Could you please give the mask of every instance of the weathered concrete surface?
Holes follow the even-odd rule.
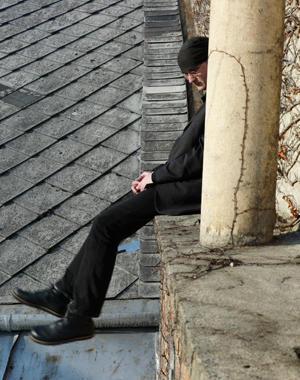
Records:
[[[156,217],[155,224],[159,245],[162,252],[163,270],[172,304],[176,327],[181,344],[185,363],[188,367],[191,380],[208,379],[252,380],[256,379],[267,380],[274,379],[283,380],[300,379],[300,362],[293,348],[300,346],[299,307],[299,262],[300,232],[295,232],[276,236],[269,245],[231,250],[210,250],[201,246],[198,242],[199,230],[199,215],[178,217]]]

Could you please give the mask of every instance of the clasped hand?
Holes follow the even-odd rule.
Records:
[[[132,190],[134,194],[138,194],[139,192],[144,191],[147,184],[149,184],[153,183],[152,178],[152,173],[154,172],[143,172],[138,178],[133,181],[132,182],[131,190]]]

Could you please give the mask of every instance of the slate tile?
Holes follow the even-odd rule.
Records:
[[[138,299],[140,298],[138,290],[138,279],[137,281],[133,283],[128,287],[121,293],[115,298],[117,299]]]
[[[130,253],[124,252],[122,252],[117,255],[117,262],[116,260],[117,265],[137,276],[138,276],[139,267],[138,254],[138,253],[139,252],[135,251]]]
[[[87,34],[93,31],[98,28],[98,27],[94,25],[90,25],[80,22],[78,23],[68,27],[63,30],[63,33],[65,33],[72,36],[82,37],[82,36]]]
[[[90,225],[82,228],[73,235],[60,244],[61,245],[59,246],[75,255],[78,253],[80,249],[87,237],[89,233],[91,227]]]
[[[110,23],[109,27],[112,28],[123,30],[129,30],[141,24],[143,22],[138,20],[124,17],[124,18],[119,19],[111,23]]]
[[[58,0],[31,0],[31,2],[35,3],[41,7],[44,7],[51,4],[56,2]]]
[[[1,152],[0,157],[0,173],[2,173],[14,167],[29,158],[28,157],[28,156],[14,150],[7,148],[8,147],[3,147],[0,151]]]
[[[49,94],[61,88],[70,82],[67,78],[57,78],[53,76],[50,75],[39,79],[32,83],[29,84],[24,88],[44,95],[45,95]]]
[[[82,126],[82,123],[76,122],[74,120],[66,119],[59,115],[60,116],[54,117],[51,118],[51,119],[37,127],[35,130],[43,134],[50,136],[54,138],[59,139],[76,130]]]
[[[119,107],[138,114],[141,115],[142,113],[142,91],[140,91],[136,93],[128,97],[128,98],[117,104],[117,107]]]
[[[33,58],[26,57],[18,54],[13,54],[5,57],[0,60],[0,66],[6,69],[11,70],[15,70],[33,61]]]
[[[103,14],[112,16],[117,17],[123,16],[127,14],[132,10],[127,7],[123,7],[122,5],[116,4],[105,9],[100,13]]]
[[[0,39],[3,40],[7,38],[12,37],[17,34],[23,31],[25,28],[15,26],[11,24],[8,23],[1,26],[0,27]],[[1,8],[1,3],[0,6]]]
[[[63,47],[53,53],[48,55],[47,58],[49,60],[61,63],[67,63],[77,58],[78,58],[84,54],[84,52],[81,52],[77,50],[71,49],[70,49],[67,47]]]
[[[40,95],[34,94],[21,89],[13,92],[10,94],[2,98],[2,101],[6,103],[11,104],[14,106],[19,108],[23,108],[34,102],[38,101],[41,97]]]
[[[131,191],[131,180],[122,176],[117,175],[113,173],[104,176],[99,179],[91,185],[87,187],[84,191],[85,192],[105,200],[109,202],[115,202],[126,194]]]
[[[42,248],[18,236],[12,239],[7,241],[0,245],[0,268],[11,275],[14,275],[29,265],[40,257],[45,254],[45,250]]]
[[[2,204],[11,200],[18,195],[32,187],[32,183],[28,182],[9,173],[0,177],[0,186],[1,190],[0,195],[0,204]]]
[[[28,108],[32,110],[32,111],[46,114],[47,115],[52,116],[56,114],[73,105],[74,101],[57,96],[53,95],[45,98],[37,102],[33,105]]]
[[[139,270],[139,277],[141,281],[146,282],[160,282],[160,275],[161,277],[160,270],[160,266],[153,267],[145,266],[140,265]]]
[[[100,124],[93,122],[90,123],[85,125],[69,136],[69,138],[79,142],[93,146],[97,145],[101,142],[117,132],[118,130],[115,129],[110,127],[104,126]]]
[[[78,228],[78,224],[72,222],[54,215],[50,215],[38,221],[25,229],[19,233],[20,236],[46,249],[51,248],[57,244]]]
[[[135,46],[144,41],[144,37],[143,34],[135,30],[132,30],[116,38],[115,41],[116,41],[128,44]]]
[[[143,80],[140,76],[129,73],[128,73],[117,80],[111,83],[111,86],[114,87],[128,90],[129,91],[134,92],[142,88],[142,84]]]
[[[2,206],[0,209],[0,218],[1,222],[0,233],[1,236],[7,237],[11,235],[30,223],[36,219],[38,215],[35,213],[20,206],[16,204],[11,204],[6,206]]]
[[[108,290],[106,296],[106,298],[114,298],[124,290],[135,281],[136,281],[138,277],[130,273],[117,265],[115,265],[113,273]]]
[[[41,30],[38,28],[33,28],[17,35],[16,38],[18,40],[26,42],[30,44],[34,43],[49,36],[50,36],[50,34]]]
[[[90,84],[94,84],[98,86],[98,88],[103,87],[113,81],[117,78],[121,77],[122,74],[120,73],[115,72],[107,70],[102,70],[104,69],[100,68],[89,73],[79,79],[79,81],[81,81]]]
[[[132,112],[120,109],[121,108],[113,108],[108,111],[94,120],[96,122],[115,128],[121,129],[125,127],[140,117],[140,116]]]
[[[20,196],[14,200],[15,203],[20,205],[39,214],[42,214],[50,210],[57,205],[62,202],[69,198],[71,194],[57,188],[46,183],[42,183],[42,184],[33,188]]]
[[[114,71],[118,73],[124,74],[142,63],[133,59],[127,58],[123,56],[124,57],[117,57],[106,63],[101,66],[101,69],[105,69]]]
[[[71,81],[72,81],[82,76],[90,71],[90,69],[82,66],[80,66],[74,63],[72,63],[66,65],[55,71],[54,71],[52,75],[59,78],[66,78]]]
[[[69,118],[76,121],[84,123],[87,122],[101,114],[107,110],[107,107],[98,105],[87,101],[83,101],[78,103],[64,112],[62,114],[63,117]]]
[[[0,145],[4,144],[9,141],[19,136],[23,132],[18,131],[3,124],[2,123],[0,130]]]
[[[160,296],[161,291],[160,288],[160,282],[148,282],[139,281],[139,297],[142,298],[159,298]]]
[[[128,129],[131,129],[136,131],[139,132],[141,131],[141,119],[142,118],[138,119],[133,123],[128,126]]]
[[[124,52],[130,48],[131,47],[120,42],[112,41],[111,41],[97,49],[97,52],[100,54],[105,54],[109,55],[114,56],[118,55]]]
[[[105,44],[105,41],[100,41],[96,39],[87,37],[82,37],[84,38],[81,38],[68,45],[68,48],[78,50],[86,53],[97,48],[102,45]]]
[[[137,67],[130,71],[130,73],[138,75],[142,77],[144,76],[144,65],[141,65]]]
[[[39,25],[46,20],[42,20],[39,16],[37,12],[35,12],[32,14],[17,18],[17,19],[11,21],[10,23],[16,26],[24,27],[27,29],[34,27],[37,25]]]
[[[96,50],[85,55],[73,62],[79,65],[87,67],[88,67],[92,69],[97,68],[102,64],[110,60],[112,57],[108,55],[101,53],[100,53],[97,48]]]
[[[0,84],[0,89],[1,97],[3,97],[9,94],[14,91],[14,90],[7,86]]]
[[[20,41],[13,38],[4,41],[0,43],[0,52],[7,53],[12,53],[17,51],[27,46],[29,44],[23,41]]]
[[[81,165],[93,170],[103,173],[107,171],[125,158],[126,158],[126,154],[119,152],[100,146],[87,153],[76,161],[77,165]]]
[[[41,59],[33,62],[24,67],[23,66],[23,71],[25,71],[34,74],[38,76],[42,76],[47,74],[57,69],[62,66],[62,64],[57,62],[53,62],[45,58]]]
[[[138,8],[142,6],[143,6],[143,0],[123,0],[122,3],[122,5],[127,6],[133,8]]]
[[[61,189],[74,193],[86,186],[95,179],[99,177],[100,173],[83,166],[73,164],[67,167],[66,167],[46,180],[46,182]]]
[[[105,14],[100,13],[93,15],[86,18],[81,22],[86,24],[98,27],[102,27],[116,20],[116,17],[113,17]]]
[[[12,72],[9,70],[3,69],[5,68],[0,68],[0,76],[1,78],[10,73]]]
[[[65,34],[64,31],[62,32],[58,32],[43,40],[43,41],[45,44],[54,48],[59,48],[68,44],[76,40],[77,38],[76,36],[68,35],[70,34]]]
[[[125,32],[122,30],[114,29],[107,26],[107,27],[96,30],[89,34],[89,37],[92,38],[98,39],[98,40],[107,42],[119,36]]]
[[[22,153],[29,156],[33,156],[50,145],[56,142],[56,140],[50,137],[41,134],[36,132],[30,132],[23,135],[8,143],[6,146]]]
[[[64,88],[60,90],[58,90],[55,94],[62,97],[77,101],[81,100],[96,91],[97,91],[98,87],[98,86],[89,85],[89,84],[78,81],[77,81],[68,85]],[[91,97],[90,95],[89,100],[90,102]]]
[[[138,8],[140,9],[137,9],[126,15],[127,18],[131,18],[136,19],[142,22],[144,22],[144,12],[143,8]]]
[[[19,112],[5,120],[5,124],[6,124],[16,129],[23,130],[21,131],[26,131],[32,128],[38,124],[48,119],[50,117],[33,111],[29,109],[26,109],[21,112]]]
[[[93,2],[85,4],[76,9],[78,11],[80,11],[92,14],[98,12],[103,9],[107,7],[108,7],[108,5],[104,3],[105,4],[95,1],[93,1]]]
[[[72,254],[60,248],[61,249],[56,249],[52,252],[47,254],[25,271],[25,273],[34,279],[41,282],[45,283],[50,286],[58,281],[64,274],[66,269],[74,258]]]
[[[137,154],[132,156],[131,156],[114,168],[111,170],[116,174],[124,176],[132,180],[133,180],[139,176],[140,172],[140,164],[139,159]]]
[[[144,45],[143,43],[138,46],[136,46],[122,54],[122,56],[123,56],[138,60],[142,62],[143,62],[144,56]]]
[[[139,132],[132,130],[127,129],[116,134],[108,139],[104,142],[102,144],[103,146],[114,149],[121,152],[128,154],[131,154],[137,150],[140,146],[140,141]]]
[[[44,150],[40,155],[51,160],[59,162],[66,165],[74,160],[89,150],[90,150],[90,146],[72,140],[68,138],[58,142],[50,147]]]
[[[8,281],[11,277],[10,275],[9,277],[9,275],[5,273],[0,270],[0,285],[1,285]],[[1,300],[1,296],[0,299]],[[1,305],[1,301],[0,302]]]
[[[39,26],[40,29],[49,33],[53,33],[62,29],[66,28],[76,22],[86,18],[87,14],[82,13],[84,12],[71,11],[59,16],[52,20],[45,22]]]
[[[61,204],[58,208],[55,209],[54,214],[60,216],[68,220],[70,220],[83,226],[94,219],[99,213],[108,207],[110,203],[85,193],[80,194],[75,196]]]
[[[110,84],[91,95],[88,100],[97,104],[102,104],[108,107],[111,107],[115,105],[124,99],[129,95],[128,91],[110,86]]]
[[[1,83],[7,86],[11,87],[15,89],[19,89],[27,84],[32,82],[37,79],[37,76],[36,76],[32,74],[21,71],[17,71],[9,74],[4,77],[1,78]]]
[[[11,173],[33,183],[37,183],[41,181],[54,173],[63,167],[63,165],[55,161],[50,160],[41,156],[37,156],[39,157],[32,158],[15,168]]]
[[[13,114],[17,112],[19,109],[13,106],[6,104],[1,101],[0,102],[0,120]],[[4,121],[7,123],[7,120]]]

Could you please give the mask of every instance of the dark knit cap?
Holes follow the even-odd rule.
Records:
[[[208,41],[209,41],[207,37],[201,37],[194,37],[186,41],[181,48],[178,54],[178,64],[180,68],[182,73],[183,73],[192,69],[204,62],[208,60]]]

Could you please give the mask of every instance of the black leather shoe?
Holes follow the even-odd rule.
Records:
[[[94,326],[92,318],[79,315],[73,313],[69,311],[67,315],[62,319],[58,321],[45,326],[40,326],[33,328],[29,334],[32,339],[36,342],[41,344],[50,345],[55,345],[74,341],[88,339],[94,337]]]
[[[63,295],[59,290],[53,287],[42,291],[31,292],[23,291],[20,289],[15,289],[13,292],[13,296],[19,301],[27,305],[32,306],[45,311],[55,316],[59,317],[63,317],[66,313],[67,309],[70,299]]]

